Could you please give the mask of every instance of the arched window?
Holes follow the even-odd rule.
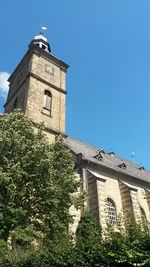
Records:
[[[146,220],[146,215],[144,210],[140,205],[140,209],[141,217],[142,222],[146,222],[147,218]]]
[[[108,198],[107,201],[107,205],[108,217],[109,221],[112,225],[116,224],[117,221],[116,208],[114,201],[112,199]]]
[[[46,90],[44,92],[43,107],[45,109],[49,111],[51,111],[52,100],[52,96],[50,91]]]

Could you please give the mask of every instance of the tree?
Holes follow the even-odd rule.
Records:
[[[106,230],[105,235],[101,233],[101,229],[98,222],[94,219],[92,214],[87,213],[82,217],[77,230],[76,239],[72,239],[68,232],[68,225],[72,218],[69,216],[69,208],[72,204],[77,203],[71,195],[78,189],[78,183],[75,178],[74,171],[74,164],[70,152],[65,145],[62,137],[58,136],[53,144],[49,144],[44,134],[42,125],[35,125],[20,112],[16,111],[9,114],[0,116],[0,266],[6,267],[64,267],[130,267],[137,266],[150,267],[150,238],[149,227],[146,223],[138,224],[133,221],[129,222],[126,228],[119,226],[120,231],[109,225]],[[36,250],[31,248],[32,240],[36,240],[38,246]],[[8,246],[9,242],[13,249],[9,251]]]
[[[119,231],[115,231],[118,230],[110,226],[107,230],[107,235],[104,241],[105,255],[106,261],[108,265],[106,266],[117,267],[125,267],[142,266],[146,267],[150,266],[150,257],[149,253],[150,249],[150,236],[148,223],[145,222],[144,225],[140,220],[137,224],[132,218],[125,224],[127,228],[121,227]]]
[[[11,239],[11,243],[26,244],[30,244],[34,238],[42,239],[46,236],[52,238],[59,233],[67,230],[70,217],[69,214],[69,208],[73,203],[71,196],[77,189],[78,184],[74,175],[72,155],[65,145],[62,137],[57,137],[57,141],[50,145],[43,133],[43,125],[35,125],[26,117],[21,112],[15,111],[15,112],[0,116],[0,203],[0,238],[7,242]]]
[[[76,266],[96,267],[100,267],[104,266],[105,260],[104,256],[103,241],[101,230],[101,228],[98,221],[93,217],[92,213],[88,212],[85,212],[84,216],[82,217],[80,222],[78,226],[76,238],[76,244],[75,248],[76,254],[77,264]]]

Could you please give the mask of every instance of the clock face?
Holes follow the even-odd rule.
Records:
[[[50,74],[53,75],[54,75],[54,68],[53,67],[49,65],[45,65],[45,71]]]

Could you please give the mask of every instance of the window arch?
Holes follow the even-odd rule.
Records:
[[[45,90],[44,92],[43,107],[45,109],[51,112],[52,100],[52,95],[50,91],[49,90]]]
[[[116,207],[116,206],[113,200],[109,198],[107,198],[107,205],[108,217],[109,221],[112,225],[116,224],[117,220]]]

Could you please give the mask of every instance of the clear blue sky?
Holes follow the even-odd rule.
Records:
[[[131,159],[131,152],[135,152],[135,161],[150,169],[150,95],[150,0],[143,0],[52,0],[47,0],[43,1],[35,0],[28,0],[24,1],[16,0],[6,0],[1,2],[0,7],[0,34],[1,38],[0,47],[0,72],[6,72],[11,73],[24,54],[30,41],[38,32],[42,24],[48,28],[47,37],[51,45],[52,53],[70,65],[68,72],[67,85],[68,94],[67,99],[67,134],[88,143],[106,150],[113,150],[117,154],[127,159]],[[1,94],[0,101],[0,112],[4,101],[4,94]]]

